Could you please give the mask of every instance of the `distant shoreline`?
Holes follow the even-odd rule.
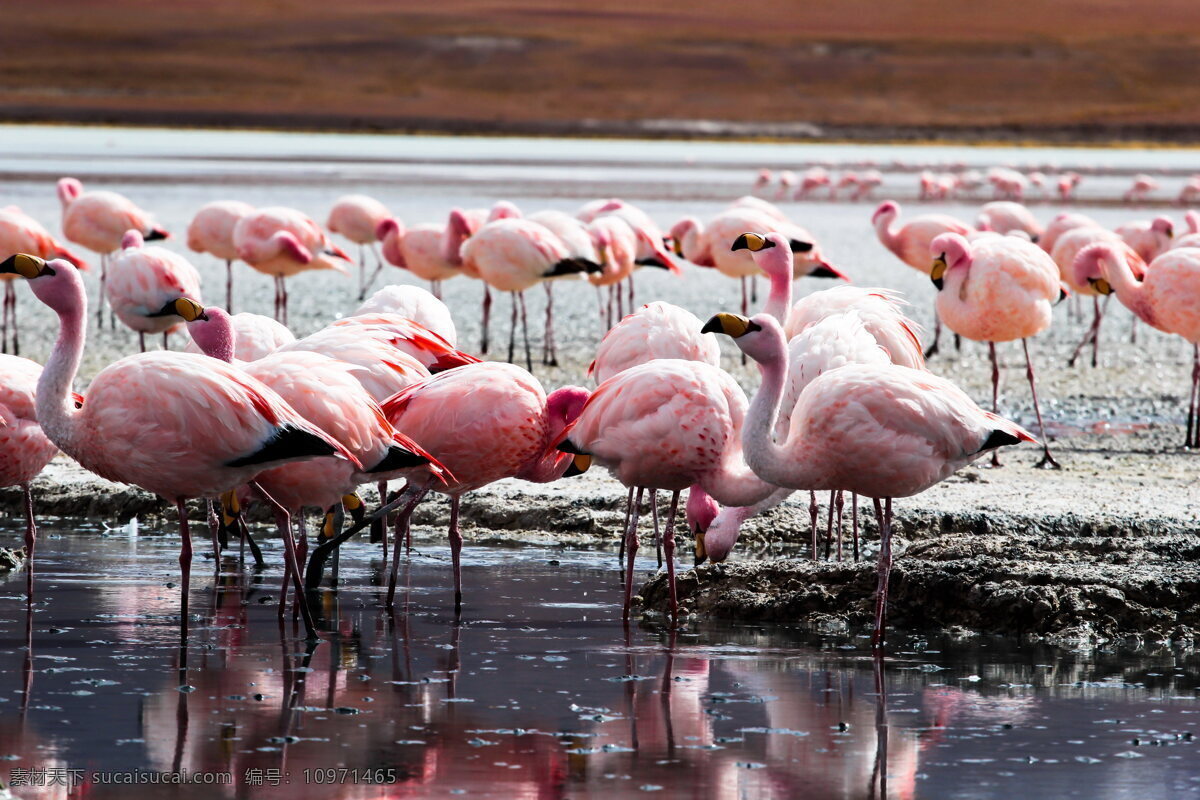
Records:
[[[1064,126],[1007,125],[1003,126],[844,126],[803,123],[750,123],[708,120],[649,120],[631,121],[584,119],[570,122],[542,120],[488,121],[410,117],[366,117],[324,114],[299,114],[275,112],[241,113],[190,111],[14,108],[0,108],[0,124],[47,124],[315,132],[393,135],[397,134],[505,136],[823,143],[902,144],[936,144],[978,146],[1054,146],[1142,148],[1200,147],[1200,127],[1141,124],[1122,125],[1095,123]]]

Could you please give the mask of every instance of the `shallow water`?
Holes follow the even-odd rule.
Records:
[[[1069,650],[991,638],[895,637],[882,673],[886,702],[876,692],[877,668],[864,637],[815,633],[787,626],[696,624],[672,636],[650,627],[621,628],[619,578],[611,552],[466,546],[464,568],[466,603],[460,625],[453,622],[448,553],[440,538],[420,539],[392,615],[381,609],[383,575],[377,547],[354,541],[342,553],[342,591],[325,595],[326,635],[310,656],[290,621],[280,630],[276,610],[278,545],[266,540],[268,571],[257,576],[226,556],[216,581],[200,540],[191,584],[192,635],[182,673],[178,643],[177,536],[143,528],[140,535],[59,529],[45,531],[37,549],[38,598],[28,618],[20,573],[0,588],[0,776],[20,780],[21,770],[50,770],[49,775],[186,771],[232,775],[224,786],[89,786],[86,797],[539,797],[636,796],[728,798],[845,797],[1177,797],[1200,793],[1196,735],[1200,735],[1200,660],[1190,650]],[[18,797],[67,797],[65,787],[13,787]]]

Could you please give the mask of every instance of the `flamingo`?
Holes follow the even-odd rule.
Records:
[[[1144,278],[1140,281],[1118,249],[1109,243],[1098,243],[1081,250],[1073,267],[1078,281],[1087,281],[1102,294],[1116,294],[1118,300],[1143,321],[1159,330],[1180,336],[1193,345],[1193,362],[1191,392],[1188,407],[1185,447],[1200,448],[1200,410],[1197,405],[1200,394],[1200,306],[1196,303],[1200,294],[1200,248],[1182,248],[1170,250],[1157,258],[1147,267]]]
[[[65,177],[57,182],[57,192],[62,208],[62,229],[66,238],[100,255],[100,283],[97,307],[97,323],[102,326],[102,312],[105,299],[105,287],[108,255],[120,248],[124,233],[131,229],[140,231],[146,241],[168,238],[170,234],[154,220],[153,216],[122,195],[109,191],[84,191],[82,183],[75,178]]]
[[[796,174],[790,170],[781,170],[778,174],[779,187],[775,196],[776,201],[787,199],[792,192],[792,187],[796,186],[798,182]]]
[[[872,220],[879,241],[903,262],[927,275],[929,271],[928,257],[930,242],[943,233],[955,233],[965,236],[973,232],[969,226],[951,216],[939,214],[925,214],[910,219],[902,226],[896,223],[901,207],[893,201],[885,201],[874,212]],[[941,329],[941,320],[937,312],[935,303],[934,317],[935,325],[933,342],[924,354],[927,358],[938,352]]]
[[[674,525],[681,491],[696,484],[721,504],[737,506],[753,505],[777,488],[760,480],[745,467],[739,442],[746,405],[746,396],[729,374],[711,364],[677,359],[657,359],[626,369],[600,384],[573,425],[555,443],[560,450],[589,458],[609,470],[620,483],[637,491],[624,542],[627,556],[623,618],[628,618],[631,599],[634,561],[638,545],[637,537],[638,511],[644,489],[671,491],[672,498],[663,536],[673,619],[678,615],[674,585]]]
[[[742,309],[747,312],[752,299],[747,279],[752,279],[762,272],[749,253],[730,249],[733,242],[745,231],[779,232],[787,238],[793,261],[793,278],[806,276],[849,280],[842,272],[825,260],[815,239],[809,232],[799,226],[781,221],[756,208],[739,205],[722,211],[710,220],[706,226],[694,217],[685,217],[673,227],[671,233],[678,254],[688,260],[701,265],[711,265],[724,275],[741,280]]]
[[[1073,201],[1075,193],[1083,177],[1075,172],[1069,172],[1059,176],[1057,187],[1060,201],[1065,203]]]
[[[1064,212],[1055,216],[1053,220],[1047,225],[1043,233],[1036,243],[1046,252],[1052,254],[1059,237],[1069,230],[1081,227],[1100,228],[1100,224],[1090,217],[1083,214],[1068,212]]]
[[[25,544],[25,555],[27,563],[27,596],[32,603],[34,578],[34,557],[37,531],[30,483],[44,468],[58,451],[56,445],[49,440],[38,423],[36,413],[36,390],[43,368],[35,362],[12,355],[0,355],[0,486],[21,486],[26,517]]]
[[[1169,217],[1159,216],[1151,220],[1141,220],[1128,223],[1115,229],[1115,233],[1121,237],[1141,258],[1147,264],[1153,262],[1156,258],[1171,247],[1174,236],[1174,223]]]
[[[145,352],[145,335],[161,333],[163,337],[163,350],[168,349],[168,336],[180,327],[180,321],[172,315],[161,315],[160,310],[170,301],[183,297],[201,304],[200,278],[194,267],[182,256],[158,246],[145,246],[141,234],[135,230],[129,230],[122,241],[123,249],[112,258],[105,290],[110,307],[123,324],[138,333],[140,351]]]
[[[986,452],[1005,445],[1034,440],[1023,428],[981,409],[951,382],[926,372],[888,364],[851,364],[820,374],[802,391],[791,413],[787,438],[777,441],[773,434],[778,428],[778,413],[788,375],[783,329],[770,315],[761,314],[749,319],[731,314],[718,314],[708,321],[703,330],[731,335],[739,348],[760,365],[763,381],[751,404],[742,432],[742,447],[751,470],[768,484],[797,489],[850,491],[874,499],[881,537],[872,644],[882,646],[885,628],[888,577],[891,566],[891,499],[915,495],[937,484]]]
[[[1085,225],[1064,231],[1057,239],[1051,254],[1060,272],[1060,279],[1075,293],[1082,296],[1091,296],[1093,300],[1093,321],[1068,360],[1067,365],[1072,367],[1085,346],[1090,342],[1092,346],[1091,366],[1096,367],[1098,362],[1098,351],[1099,333],[1103,317],[1107,309],[1107,299],[1103,305],[1099,301],[1100,294],[1085,281],[1081,283],[1077,280],[1073,265],[1079,252],[1089,245],[1098,242],[1114,242],[1124,254],[1139,279],[1144,273],[1147,264],[1117,233],[1101,227],[1090,227]]]
[[[756,174],[755,180],[753,186],[753,191],[761,191],[771,184],[774,176],[771,170],[766,168],[760,168]]]
[[[620,372],[642,363],[663,358],[697,361],[719,367],[720,348],[712,338],[700,334],[701,321],[686,309],[661,301],[656,301],[645,305],[623,319],[607,333],[598,346],[595,358],[588,367],[588,375],[601,383]]]
[[[462,539],[458,525],[461,495],[501,479],[514,477],[531,482],[546,483],[562,477],[574,464],[570,457],[549,449],[551,443],[578,415],[589,393],[586,389],[566,385],[547,396],[537,379],[516,365],[498,363],[479,363],[444,372],[398,393],[381,404],[386,418],[398,430],[403,431],[448,471],[444,484],[434,485],[428,466],[408,470],[410,499],[397,522],[387,601],[390,607],[394,599],[399,564],[400,536],[418,502],[430,490],[449,495],[451,501],[449,531],[453,566],[456,615],[461,611],[462,593],[460,558]]]
[[[853,189],[852,195],[856,194],[860,183],[860,177],[858,173],[849,171],[843,173],[836,183],[830,183],[829,200],[836,200],[838,191],[845,189]]]
[[[376,292],[356,309],[352,316],[386,314],[395,314],[409,319],[437,334],[452,346],[457,345],[457,332],[449,309],[442,301],[429,292],[418,287],[396,285],[386,285]]]
[[[481,302],[481,354],[487,354],[489,345],[489,326],[492,301],[489,285],[469,264],[464,263],[462,251],[463,244],[486,223],[515,216],[519,218],[520,214],[510,203],[500,202],[495,204],[491,210],[481,209],[464,210],[456,208],[450,211],[442,241],[442,258],[448,263],[459,269],[462,274],[474,279],[481,280],[483,288],[483,296]]]
[[[636,234],[624,219],[613,215],[603,215],[595,218],[587,226],[601,263],[601,271],[588,273],[587,278],[592,285],[596,287],[600,316],[605,332],[612,327],[614,312],[619,320],[623,315],[623,297],[619,283],[630,278],[637,266],[636,261],[638,243]],[[608,299],[606,304],[601,292],[604,287],[608,287]]]
[[[315,222],[298,210],[282,207],[270,207],[256,210],[238,221],[234,228],[233,238],[238,257],[256,270],[275,279],[275,318],[287,325],[287,301],[286,278],[304,271],[323,269],[333,269],[343,273],[348,272],[341,262],[350,262],[346,253],[331,243],[328,237]]]
[[[478,358],[455,348],[446,340],[434,332],[411,319],[395,314],[379,314],[373,313],[352,316],[342,319],[298,342],[326,341],[331,337],[374,338],[384,342],[415,359],[432,373],[451,369],[468,364],[480,362]],[[295,349],[308,349],[303,346]]]
[[[174,503],[179,514],[181,537],[181,640],[186,642],[188,631],[188,600],[192,547],[185,503],[190,498],[213,498],[250,482],[262,471],[289,462],[337,454],[353,463],[355,459],[343,446],[299,416],[275,392],[226,363],[194,354],[160,351],[130,356],[112,363],[93,378],[83,408],[76,408],[70,390],[84,351],[87,302],[79,272],[66,260],[47,261],[22,253],[0,262],[0,271],[28,278],[34,295],[59,315],[60,334],[37,386],[36,415],[48,439],[86,469],[110,480],[136,485]],[[285,541],[285,555],[298,592],[301,586],[292,541]],[[305,613],[306,629],[312,633],[311,617]]]
[[[329,212],[326,227],[332,232],[338,234],[359,246],[359,301],[363,299],[382,266],[377,244],[381,238],[379,234],[383,222],[393,219],[391,212],[379,201],[367,195],[351,194],[338,198]],[[369,247],[375,257],[376,269],[369,281],[366,276],[366,265],[365,250]]]
[[[1200,199],[1200,176],[1191,176],[1182,186],[1176,201],[1179,205],[1184,206],[1192,204]]]
[[[565,247],[569,258],[586,267],[588,280],[603,273],[602,260],[597,252],[591,230],[580,220],[561,211],[545,210],[529,215],[528,219],[545,227],[558,238]],[[553,281],[543,281],[547,300],[543,340],[543,365],[557,365],[557,352],[554,338]]]
[[[958,234],[946,233],[933,240],[929,249],[934,258],[931,279],[938,291],[937,310],[948,328],[969,339],[988,343],[992,368],[993,412],[997,411],[999,370],[994,343],[1021,339],[1027,366],[1026,372],[1045,453],[1036,467],[1056,469],[1061,468],[1050,454],[1037,396],[1034,371],[1028,350],[1027,338],[1047,329],[1051,322],[1052,305],[1065,296],[1056,265],[1046,253],[1030,242],[1011,236],[988,236],[969,242]],[[993,452],[992,466],[999,466],[998,456]]]
[[[1152,192],[1157,191],[1159,184],[1153,177],[1143,173],[1135,175],[1132,185],[1124,194],[1122,199],[1126,202],[1135,204],[1146,200]]]
[[[878,169],[868,169],[867,171],[860,173],[857,187],[852,196],[852,200],[857,202],[871,199],[875,189],[879,187],[883,181],[883,175]]]
[[[614,198],[606,201],[595,201],[586,205],[577,212],[576,216],[587,225],[599,218],[606,216],[615,216],[625,221],[634,233],[638,244],[634,262],[637,267],[651,267],[665,269],[677,275],[683,274],[681,269],[676,265],[664,247],[665,239],[663,232],[648,214],[638,207],[619,199]],[[627,278],[627,308],[632,311],[635,300],[634,282],[632,272]]]
[[[187,229],[187,246],[194,252],[207,253],[225,261],[227,270],[225,310],[233,314],[233,284],[232,261],[238,258],[233,238],[234,229],[239,221],[253,212],[254,208],[247,203],[229,200],[211,202],[197,211]]]
[[[1037,242],[1045,228],[1037,221],[1027,207],[1020,203],[1009,201],[994,201],[986,204],[981,208],[977,218],[977,229],[983,231],[992,231],[1002,234],[1007,234],[1013,231],[1020,231],[1029,235],[1031,241]]]
[[[441,282],[462,274],[460,266],[450,262],[443,256],[445,228],[429,222],[407,228],[395,218],[382,221],[377,232],[378,237],[382,244],[382,256],[386,262],[409,271],[418,278],[429,281],[431,293],[437,298],[441,298]]]
[[[295,337],[290,330],[270,317],[244,312],[229,316],[233,330],[234,344],[233,359],[240,362],[250,362],[258,360],[295,341]],[[196,340],[196,328],[193,322],[187,329],[192,338],[185,347],[183,351],[197,354],[206,352]],[[226,313],[222,310],[209,307],[206,312],[210,317],[217,312]]]
[[[797,201],[807,199],[812,192],[821,187],[831,187],[831,199],[836,190],[832,185],[832,179],[826,168],[815,166],[803,172],[799,178],[799,185],[792,198]],[[785,196],[781,195],[776,199],[785,199]]]
[[[44,259],[63,258],[72,262],[78,269],[87,269],[86,263],[61,244],[36,220],[23,212],[16,205],[0,209],[0,261],[18,253],[31,253]],[[0,324],[0,350],[6,353],[10,351],[15,355],[19,353],[16,307],[15,278],[10,275],[3,275],[4,289],[3,309]],[[11,325],[11,340],[8,334]]]
[[[461,252],[465,271],[477,273],[492,288],[512,294],[512,308],[508,360],[513,360],[519,299],[527,367],[533,367],[528,343],[524,291],[544,281],[567,278],[578,278],[581,274],[601,272],[601,265],[572,257],[562,241],[545,226],[527,219],[503,218],[486,224],[463,244]],[[557,363],[552,357],[543,360],[553,366]],[[548,312],[547,331],[550,323]]]
[[[1171,245],[1171,249],[1186,247],[1195,247],[1200,246],[1200,212],[1190,210],[1185,213],[1185,223],[1187,227],[1187,232],[1173,239]]]

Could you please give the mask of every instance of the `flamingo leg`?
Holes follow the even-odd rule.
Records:
[[[32,497],[29,483],[22,484],[22,490],[26,520],[25,544],[27,564],[27,601],[32,602],[34,595],[34,556],[36,544],[36,527]]]
[[[463,541],[459,527],[460,495],[452,495],[451,502],[449,528],[449,538],[451,550],[453,571],[455,606],[455,613],[456,617],[461,614],[462,602],[461,553]]]
[[[638,486],[629,524],[626,530],[625,538],[626,542],[626,557],[625,586],[622,619],[628,621],[631,603],[634,574],[635,559],[638,548],[637,528],[640,508],[644,489]]]
[[[758,295],[758,280],[756,275],[749,276],[750,292],[750,299],[751,305],[756,306],[758,301],[757,299]]]
[[[669,600],[672,625],[677,621],[678,616],[677,595],[674,556],[675,547],[674,530],[680,494],[680,490],[674,490],[667,517],[663,544],[664,544],[669,590]]]
[[[524,295],[523,291],[517,293],[520,305],[520,311],[523,339],[527,365],[527,370],[532,371],[532,361],[528,335],[527,312]]]
[[[628,528],[632,512],[635,488],[631,486],[629,490],[626,504],[624,525],[622,529],[622,536],[619,547],[618,564],[619,567],[624,564],[624,560],[626,544],[625,532]]]
[[[1094,309],[1093,320],[1086,334],[1079,342],[1067,362],[1067,366],[1073,367],[1078,357],[1086,346],[1090,343],[1092,344],[1092,356],[1091,365],[1096,368],[1097,363],[1097,345],[1102,314],[1099,303],[1098,296],[1093,296]]]
[[[1132,319],[1130,333],[1130,344],[1136,344],[1137,342],[1138,320],[1135,314]]]
[[[234,313],[232,301],[233,295],[233,286],[232,259],[226,259],[227,274],[226,287],[227,300],[226,305],[227,312],[232,315]]]
[[[516,337],[516,330],[518,314],[516,293],[510,294],[511,306],[510,329],[510,336],[507,361],[514,364],[514,357]]]
[[[1061,469],[1061,465],[1053,458],[1049,450],[1047,438],[1036,390],[1034,371],[1028,349],[1027,339],[1021,339],[1027,365],[1026,375],[1030,385],[1037,420],[1044,451],[1043,457],[1034,467],[1041,469]]]
[[[815,562],[818,558],[817,526],[818,514],[818,507],[816,499],[815,492],[810,490],[810,504],[809,508],[810,516],[811,544],[811,559]]]
[[[992,391],[992,412],[998,414],[998,393],[999,367],[996,353],[995,342],[988,342],[991,367]],[[993,468],[1001,466],[998,456],[998,448],[992,450],[992,458],[991,465]]]
[[[627,313],[632,313],[635,308],[635,283],[633,274],[632,273],[627,277],[628,286]]]
[[[837,490],[832,490],[830,493],[830,498],[828,506],[827,521],[827,527],[824,556],[826,561],[830,560],[833,540],[833,522],[836,502]]]
[[[97,301],[97,328],[103,328],[103,313],[106,297],[105,291],[106,285],[107,261],[107,254],[102,254],[100,258],[100,268],[99,289]]]
[[[138,332],[139,345],[139,349],[142,353],[146,352],[145,336],[143,332]]]
[[[482,311],[482,317],[481,328],[482,326],[480,353],[486,355],[488,352],[488,337],[490,313],[492,302],[491,292],[487,284],[483,282],[483,295],[481,307]],[[510,352],[509,362],[511,362],[512,357]]]
[[[0,352],[8,353],[8,341],[9,313],[10,303],[9,299],[12,288],[12,280],[5,281],[5,290],[2,307],[2,312],[0,312]]]
[[[543,337],[543,365],[550,366],[558,366],[554,338],[553,305],[553,283],[548,281],[544,283],[547,299],[545,323]]]
[[[934,338],[932,343],[926,350],[923,355],[928,359],[939,352],[939,345],[942,327],[941,319],[936,307],[936,298],[933,311],[934,321]]]
[[[395,533],[392,549],[392,562],[389,577],[386,607],[391,608],[394,600],[399,569],[400,551],[400,542],[405,533],[409,531],[410,519],[416,507],[428,492],[433,480],[432,476],[424,486],[418,487],[410,485],[405,488],[403,495],[410,495],[411,499],[401,510],[397,518]]]
[[[299,552],[291,531],[291,518],[287,511],[256,482],[252,481],[249,485],[270,505],[275,512],[277,523],[284,540],[284,553],[286,568],[292,579],[306,632],[306,638],[314,642],[317,637],[313,619],[303,587],[297,559]],[[281,603],[280,614],[284,612]]]
[[[859,559],[859,535],[858,512],[858,495],[852,492],[852,518],[853,540],[853,558],[856,563]]]
[[[883,509],[878,499],[873,500],[879,524],[881,540],[878,567],[878,579],[875,603],[875,627],[872,637],[872,647],[877,649],[882,648],[885,632],[888,583],[892,560],[891,553],[891,523],[892,515],[891,498],[886,498]]]
[[[363,245],[359,243],[358,250],[358,278],[359,276],[358,287],[359,290],[358,297],[360,301],[365,298],[366,284],[366,276],[365,272],[366,268],[365,249]]]
[[[875,691],[877,698],[876,716],[875,721],[877,744],[876,753],[869,796],[883,798],[888,798],[888,737],[886,685],[884,679],[884,661],[882,652],[877,652],[873,658]],[[873,793],[878,784],[878,794]]]
[[[288,326],[288,297],[286,281],[285,277],[280,278],[281,297],[282,323],[284,326]]]
[[[181,598],[180,633],[181,647],[187,644],[189,626],[188,607],[192,553],[192,546],[187,518],[187,512],[184,498],[178,498],[176,503],[180,526],[181,540],[181,547],[179,561],[181,572]]]
[[[837,561],[840,563],[843,559],[842,547],[844,495],[843,490],[837,490],[836,495],[837,527]]]
[[[162,334],[163,344],[163,350],[165,351],[169,350],[169,335],[166,331]]]
[[[658,568],[662,568],[663,561],[662,540],[660,532],[658,507],[657,502],[657,489],[651,490],[651,509],[654,528],[654,541]]]
[[[1188,409],[1187,424],[1187,431],[1185,439],[1185,448],[1200,448],[1200,344],[1194,344],[1193,351],[1192,383]]]

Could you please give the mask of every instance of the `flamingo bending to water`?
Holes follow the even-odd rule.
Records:
[[[225,261],[227,270],[225,310],[233,314],[232,294],[233,286],[232,263],[238,256],[233,237],[234,229],[240,220],[254,211],[253,207],[246,203],[238,201],[215,201],[204,206],[197,211],[187,229],[187,245],[193,252],[208,253]]]
[[[332,232],[340,235],[359,246],[359,301],[365,298],[367,290],[382,268],[383,263],[377,248],[382,223],[393,218],[391,213],[381,202],[367,195],[354,194],[342,196],[336,200],[327,218],[326,227]],[[375,258],[376,271],[367,279],[365,249],[370,249]]]

